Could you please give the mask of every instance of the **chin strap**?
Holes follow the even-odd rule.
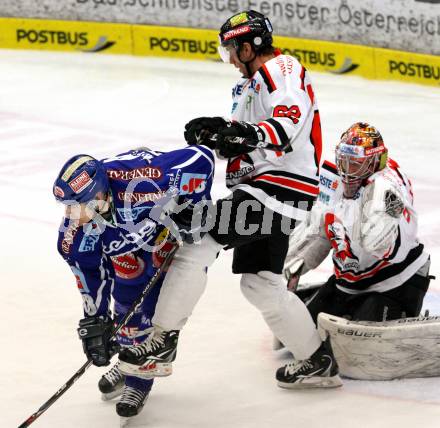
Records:
[[[242,61],[240,57],[240,53],[241,47],[239,47],[236,52],[237,54],[238,59],[245,65],[248,76],[245,77],[251,78],[253,74],[250,67],[250,63],[251,63],[257,58],[257,54],[254,50],[254,57],[250,60],[246,62]]]
[[[252,72],[250,68],[250,64],[255,58],[250,61],[243,63],[245,65],[247,73],[248,76],[246,77],[251,78],[253,73]]]

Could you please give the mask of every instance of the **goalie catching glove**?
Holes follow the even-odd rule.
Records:
[[[204,145],[214,150],[217,150],[222,157],[228,158],[233,157],[253,151],[260,142],[264,146],[264,133],[258,126],[247,122],[228,121],[220,117],[201,117],[192,120],[185,125],[184,137],[189,145]],[[214,134],[217,137],[213,138]]]
[[[93,364],[97,366],[107,366],[110,362],[111,358],[119,351],[119,346],[117,343],[115,338],[112,338],[113,322],[110,317],[87,317],[80,320],[79,323],[78,334],[80,339],[82,340],[84,352],[88,358],[92,360]]]

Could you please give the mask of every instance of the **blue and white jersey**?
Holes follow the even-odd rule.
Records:
[[[85,316],[100,316],[108,313],[111,294],[120,304],[129,304],[138,296],[145,285],[160,265],[171,247],[168,243],[160,249],[154,248],[166,238],[167,232],[163,224],[158,223],[157,216],[150,216],[153,208],[161,207],[160,212],[171,208],[171,212],[182,204],[190,211],[199,201],[212,199],[210,194],[214,172],[214,159],[211,150],[203,146],[192,146],[165,153],[157,152],[146,149],[134,150],[101,161],[109,179],[110,191],[113,201],[112,216],[99,216],[80,227],[76,221],[64,217],[59,231],[58,244],[58,251],[70,266],[76,278],[78,288],[83,298]],[[154,308],[159,288],[148,297]]]

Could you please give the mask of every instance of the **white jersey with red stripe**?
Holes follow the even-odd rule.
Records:
[[[415,274],[427,261],[429,256],[424,250],[423,244],[419,243],[417,236],[417,215],[414,209],[411,181],[400,171],[397,163],[389,159],[387,167],[371,176],[366,185],[361,187],[354,199],[345,199],[341,194],[335,198],[334,206],[324,212],[324,222],[327,235],[332,241],[333,252],[332,256],[337,287],[342,291],[353,294],[376,291],[383,292],[401,285]],[[393,192],[403,203],[403,212],[394,218],[385,212],[385,203],[384,198],[387,191]],[[375,243],[374,249],[368,248],[367,241]]]
[[[353,199],[343,198],[343,186],[335,165],[327,161],[323,162],[320,172],[320,192],[316,203],[307,221],[296,227],[289,239],[289,249],[286,259],[285,268],[289,270],[299,262],[303,261],[302,275],[318,266],[333,248],[332,256],[337,287],[342,291],[352,294],[376,291],[383,292],[401,285],[425,265],[429,257],[417,238],[417,215],[414,209],[411,182],[400,170],[396,162],[389,160],[386,168],[370,177],[367,184],[360,189]],[[402,212],[394,217],[386,213],[385,194],[390,190],[403,203]]]
[[[239,188],[249,193],[269,208],[292,218],[303,220],[319,192],[319,166],[322,149],[321,127],[319,114],[315,97],[307,71],[295,58],[287,55],[279,55],[264,64],[250,79],[242,78],[233,90],[232,120],[249,122],[258,125],[265,135],[265,141],[286,147],[283,152],[278,152],[261,149],[257,149],[247,154],[229,159],[226,176],[226,185],[233,189]]]

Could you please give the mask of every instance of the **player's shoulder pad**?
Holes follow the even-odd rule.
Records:
[[[321,168],[331,174],[339,176],[336,165],[333,163],[327,160],[324,160],[321,166]]]
[[[194,172],[199,172],[207,175],[208,179],[212,176],[215,168],[214,155],[213,151],[207,147],[202,145],[194,145],[192,146],[188,146],[182,149],[179,149],[169,153],[173,158],[173,164],[170,169],[173,170],[182,170]]]
[[[258,79],[262,81],[264,87],[266,87],[269,93],[275,92],[277,90],[286,88],[287,86],[292,87],[292,80],[298,80],[298,89],[301,89],[301,79],[304,81],[306,69],[300,64],[296,58],[288,55],[279,55],[271,59],[262,65],[255,75]]]
[[[109,178],[119,178],[124,175],[124,171],[128,171],[140,169],[152,164],[158,159],[159,159],[162,153],[145,148],[138,148],[122,153],[118,154],[115,156],[101,159],[101,163],[106,170]]]
[[[375,187],[384,189],[384,191],[389,190],[393,190],[399,193],[405,193],[405,183],[402,175],[395,170],[387,166],[383,169],[375,173],[368,178],[368,185],[374,183]]]

